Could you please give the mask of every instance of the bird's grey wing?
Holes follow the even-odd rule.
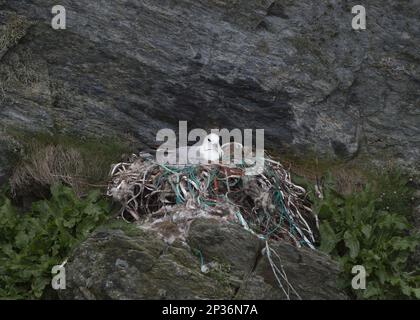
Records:
[[[202,159],[199,146],[190,146],[192,147],[188,147],[188,163],[191,164],[198,164],[200,163]]]
[[[189,154],[190,148],[194,148],[192,147],[179,147],[181,148],[165,149],[159,149],[156,151],[161,152],[162,152],[163,156],[162,159],[163,159],[165,163],[167,163],[171,165],[184,165],[189,163],[188,158],[189,160]]]

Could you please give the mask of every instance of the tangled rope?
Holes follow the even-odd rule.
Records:
[[[300,247],[304,245],[314,249],[316,237],[312,230],[316,229],[317,221],[313,214],[307,199],[305,189],[293,183],[289,172],[278,162],[266,157],[265,167],[263,173],[253,176],[245,176],[245,165],[230,166],[221,164],[185,166],[180,168],[167,166],[155,162],[149,154],[132,155],[130,161],[114,165],[111,172],[111,181],[107,194],[123,204],[121,215],[127,220],[127,213],[133,220],[140,220],[144,217],[149,216],[163,207],[182,204],[191,209],[213,207],[227,202],[237,209],[237,217],[242,226],[246,221],[246,226],[251,230],[267,239],[286,240]]]
[[[300,299],[299,295],[289,282],[282,266],[280,256],[271,249],[268,240],[285,240],[299,247],[305,246],[314,249],[317,238],[318,222],[317,217],[312,213],[305,189],[292,182],[290,172],[283,167],[281,163],[266,156],[263,173],[250,176],[245,174],[246,164],[234,165],[215,164],[207,165],[194,165],[179,167],[169,166],[157,163],[150,154],[141,153],[138,155],[133,155],[129,161],[116,164],[111,169],[111,179],[107,194],[122,204],[121,216],[126,220],[140,220],[149,218],[163,209],[177,205],[182,205],[189,209],[206,209],[210,212],[214,212],[214,208],[228,204],[233,209],[236,220],[245,228],[265,241],[266,245],[264,250],[277,281],[288,299],[291,291]],[[276,258],[278,265],[274,262]]]

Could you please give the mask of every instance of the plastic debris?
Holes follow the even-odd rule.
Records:
[[[171,243],[178,239],[185,242],[190,223],[194,218],[201,217],[224,219],[237,222],[247,230],[266,242],[262,254],[266,256],[279,286],[287,299],[294,297],[302,299],[288,279],[279,254],[270,247],[269,240],[285,240],[298,247],[305,246],[314,249],[318,233],[318,219],[313,213],[304,188],[293,183],[290,172],[279,163],[266,155],[264,159],[264,170],[256,175],[246,175],[246,169],[253,164],[247,160],[235,165],[213,164],[200,164],[174,167],[157,163],[150,154],[142,153],[131,157],[129,161],[113,165],[111,172],[111,179],[107,194],[122,204],[121,215],[124,220],[141,221],[142,228],[152,229],[158,232],[166,242]],[[211,263],[205,264],[200,251],[201,266],[200,271],[205,274],[210,272],[215,266]],[[231,155],[224,151],[225,159]]]
[[[174,206],[182,206],[186,209],[194,210],[199,209],[213,216],[225,216],[238,222],[246,229],[263,239],[286,240],[298,247],[306,246],[314,249],[317,238],[317,218],[313,215],[307,196],[306,190],[292,182],[290,172],[283,167],[280,162],[275,161],[266,155],[264,169],[261,174],[250,176],[245,174],[245,170],[249,164],[244,163],[232,165],[216,164],[202,165],[190,165],[182,167],[173,167],[157,163],[150,154],[141,153],[133,156],[126,162],[119,163],[113,166],[111,172],[111,180],[107,194],[122,204],[121,215],[126,220],[147,221],[152,228],[157,219],[161,223],[163,218]]]

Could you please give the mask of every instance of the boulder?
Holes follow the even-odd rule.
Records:
[[[257,237],[236,224],[209,217],[205,218],[201,217],[196,219],[191,223],[186,241],[175,241],[170,244],[155,230],[146,230],[137,224],[113,223],[102,227],[81,244],[72,254],[66,266],[67,288],[60,292],[60,298],[67,299],[286,299],[285,295],[277,283],[264,251],[265,243]],[[330,258],[314,250],[298,249],[286,243],[274,242],[269,245],[281,258],[288,280],[302,299],[347,299],[346,295],[337,287],[338,266]],[[290,299],[297,299],[297,295],[291,295]],[[202,266],[209,266],[207,271]]]

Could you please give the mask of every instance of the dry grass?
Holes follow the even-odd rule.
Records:
[[[335,179],[337,191],[344,195],[348,195],[353,193],[362,191],[364,187],[368,181],[368,177],[363,173],[359,170],[349,167],[344,167],[340,168],[330,171]]]
[[[292,159],[282,160],[286,167],[295,175],[303,178],[315,184],[320,184],[323,178],[328,172],[332,175],[336,184],[336,190],[340,193],[346,195],[356,192],[361,191],[370,178],[366,172],[366,168],[364,169],[359,165],[349,162],[342,163],[329,161],[319,161],[315,158],[312,160]]]
[[[10,181],[10,185],[13,193],[17,198],[28,197],[42,198],[47,196],[51,186],[57,183],[62,183],[72,187],[80,197],[93,187],[103,189],[107,188],[111,164],[121,161],[121,155],[134,152],[135,147],[123,140],[112,138],[76,137],[71,135],[23,132],[9,128],[9,132],[13,132],[14,139],[22,142],[22,148],[20,158],[16,165]]]
[[[32,152],[29,158],[22,162],[15,170],[10,180],[11,187],[14,194],[26,193],[30,192],[36,194],[49,189],[53,185],[59,183],[63,183],[72,187],[79,195],[84,190],[83,186],[87,184],[84,176],[88,168],[87,168],[80,152],[76,149],[50,145],[43,148],[37,151]],[[31,147],[35,149],[36,145]]]

